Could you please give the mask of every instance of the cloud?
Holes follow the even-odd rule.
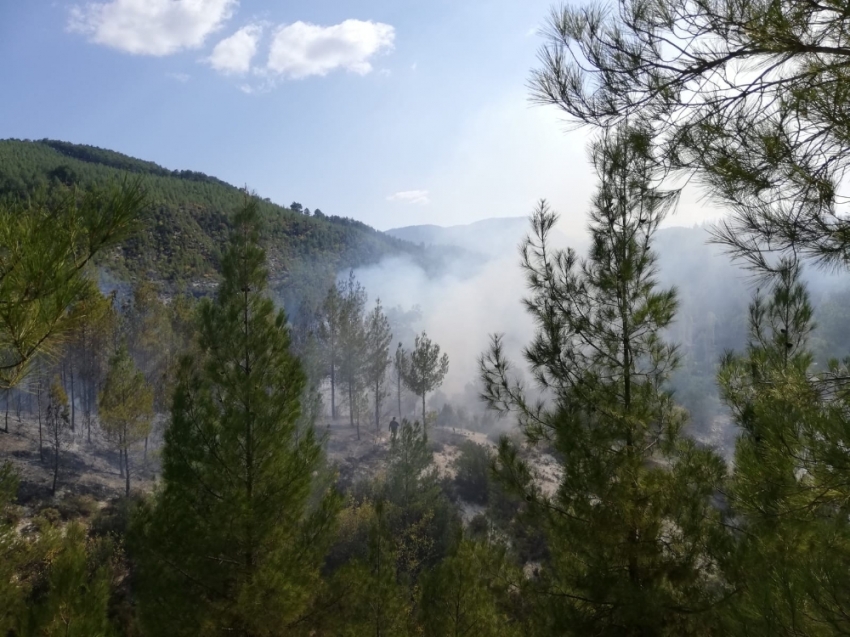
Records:
[[[312,76],[324,76],[337,69],[343,69],[362,75],[372,72],[371,58],[380,52],[392,49],[395,38],[395,28],[387,24],[349,19],[337,25],[324,27],[299,21],[292,24],[279,26],[273,37],[267,67],[269,72],[291,79],[300,79]]]
[[[181,83],[185,83],[188,82],[191,76],[185,73],[172,72],[166,74],[167,77]]]
[[[88,2],[84,5],[77,5],[71,9],[68,27],[70,31],[84,34],[92,42],[133,54],[159,56],[166,56],[184,49],[189,49],[201,47],[209,35],[222,27],[232,15],[239,0],[111,0],[107,2]]]
[[[387,201],[395,201],[413,204],[424,205],[430,203],[429,195],[429,191],[425,190],[415,190],[411,191],[398,192],[387,197]]]
[[[207,61],[215,70],[225,74],[245,74],[251,69],[251,62],[257,50],[257,46],[262,33],[262,25],[249,25],[240,29],[231,36],[220,41],[213,50]]]

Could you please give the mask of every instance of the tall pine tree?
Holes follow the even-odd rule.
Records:
[[[340,316],[339,349],[340,355],[339,378],[347,384],[350,422],[352,428],[356,427],[358,440],[360,436],[360,413],[367,348],[364,318],[367,296],[364,289],[351,272],[347,281],[339,283],[342,302]]]
[[[730,501],[742,533],[728,573],[742,592],[729,615],[727,632],[751,635],[830,635],[850,632],[850,522],[850,488],[846,485],[850,467],[847,451],[850,438],[847,416],[846,370],[834,362],[827,373],[815,374],[808,344],[813,327],[813,311],[796,262],[783,261],[768,299],[757,295],[750,309],[750,338],[746,354],[725,356],[719,375],[721,393],[742,433],[737,443]]]
[[[721,532],[710,500],[725,473],[721,459],[680,435],[687,416],[665,389],[665,381],[677,362],[676,348],[662,340],[662,332],[673,319],[677,305],[675,290],[658,290],[652,238],[675,201],[675,195],[660,190],[647,134],[634,128],[620,128],[598,140],[591,156],[600,181],[590,214],[591,245],[588,258],[580,260],[573,250],[552,250],[547,237],[558,219],[543,202],[533,216],[534,235],[523,244],[523,261],[531,293],[525,305],[536,321],[536,335],[524,353],[542,398],[534,401],[513,375],[498,337],[481,361],[486,400],[496,410],[515,414],[529,443],[547,439],[562,462],[562,476],[555,494],[541,493],[516,448],[505,438],[499,448],[499,466],[504,481],[523,494],[546,534],[550,553],[537,584],[540,632],[545,635],[695,635],[708,630],[705,612],[724,592],[707,548]]]
[[[401,358],[402,367],[401,378],[406,387],[421,398],[423,428],[427,427],[426,418],[426,398],[427,394],[439,388],[448,372],[449,366],[449,359],[447,354],[440,355],[440,346],[432,341],[424,331],[415,337],[413,349],[409,353],[403,352]]]
[[[365,327],[366,345],[365,367],[364,369],[365,379],[374,396],[376,431],[380,431],[381,408],[384,400],[388,395],[385,386],[387,378],[387,372],[391,362],[389,351],[393,336],[390,325],[379,300],[377,300],[375,307],[367,314]]]
[[[299,361],[290,351],[290,336],[285,317],[265,294],[267,279],[264,250],[259,246],[258,204],[253,198],[234,216],[232,239],[222,261],[223,277],[216,300],[204,302],[199,309],[198,355],[183,359],[163,452],[163,487],[152,508],[139,513],[133,547],[140,552],[140,594],[142,621],[151,635],[221,635],[266,636],[291,634],[310,601],[323,556],[325,531],[332,522],[336,498],[330,491],[318,489],[313,478],[321,459],[321,447],[312,430],[296,432],[304,377]]]

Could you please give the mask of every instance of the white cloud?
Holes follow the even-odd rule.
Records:
[[[201,47],[209,35],[223,26],[238,4],[238,0],[111,0],[107,2],[91,2],[71,8],[68,30],[86,35],[91,42],[115,48],[132,54],[162,56],[169,55],[181,50]]]
[[[414,190],[412,191],[408,191],[398,192],[387,197],[387,201],[395,201],[413,204],[423,205],[430,204],[429,191],[425,190]]]
[[[207,61],[216,70],[225,74],[245,74],[251,69],[251,62],[257,50],[257,46],[262,33],[262,25],[247,25],[229,37],[222,40],[216,45]]]
[[[173,72],[171,73],[167,73],[166,76],[171,79],[172,79],[181,83],[185,83],[189,81],[190,75],[183,73],[177,73]]]
[[[337,25],[324,27],[299,21],[288,25],[283,25],[276,30],[271,47],[268,62],[268,71],[292,79],[300,79],[315,75],[324,76],[335,69],[343,69],[363,75],[372,71],[371,58],[382,51],[392,49],[395,37],[395,28],[387,24],[349,19]]]

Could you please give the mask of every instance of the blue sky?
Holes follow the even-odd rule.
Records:
[[[550,9],[550,0],[325,0],[277,2],[269,0],[99,0],[75,2],[31,0],[0,2],[0,80],[5,98],[0,103],[0,138],[53,138],[105,147],[156,162],[168,168],[198,170],[249,188],[283,205],[295,200],[328,213],[354,217],[381,229],[423,223],[453,225],[489,217],[526,215],[541,196],[551,200],[569,226],[581,228],[593,181],[586,160],[583,132],[567,133],[555,110],[529,106],[525,84],[541,41],[536,33]]]

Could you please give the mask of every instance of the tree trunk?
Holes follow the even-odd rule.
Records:
[[[423,415],[422,422],[423,432],[427,431],[426,420],[425,394],[425,392],[423,392],[422,397],[422,417]]]
[[[41,379],[39,379],[36,390],[37,402],[37,419],[38,423],[39,445],[39,451],[40,461],[44,462],[43,453],[42,415],[41,402]]]
[[[4,432],[7,433],[9,432],[9,389],[5,393],[5,419]]]
[[[353,381],[349,380],[348,387],[349,399],[349,403],[350,423],[352,428],[357,427],[357,439],[360,440],[359,425],[359,418],[356,426],[355,423],[355,405],[353,387]]]
[[[250,386],[252,370],[249,346],[250,336],[250,327],[248,310],[249,306],[248,288],[244,287],[244,307],[243,324],[245,340],[245,366],[246,388],[245,398],[246,430],[245,455],[246,471],[246,498],[249,512],[247,520],[245,562],[249,574],[253,576],[254,558],[254,526],[251,516],[253,512],[254,474],[255,468],[254,464],[253,433],[253,421],[251,411],[251,393]]]
[[[332,345],[331,360],[330,378],[331,382],[331,392],[332,420],[336,419],[335,387],[335,359]]]
[[[380,396],[379,391],[380,387],[378,382],[376,382],[375,387],[375,415],[376,431],[379,435],[380,431]]]
[[[400,371],[397,375],[397,388],[398,410],[398,418],[402,418],[401,409],[401,376]]]
[[[75,385],[73,365],[71,365],[69,373],[70,381],[70,396],[71,418],[71,432],[75,431]]]
[[[59,425],[57,423],[54,429],[54,465],[53,480],[51,494],[55,495],[57,486],[59,466]]]
[[[93,402],[94,384],[91,380],[85,391],[86,395],[86,417],[87,437],[88,443],[91,443],[91,427],[93,415]]]
[[[125,494],[128,498],[130,494],[130,474],[129,461],[128,450],[125,445],[124,453],[125,475],[126,480],[125,485]]]

